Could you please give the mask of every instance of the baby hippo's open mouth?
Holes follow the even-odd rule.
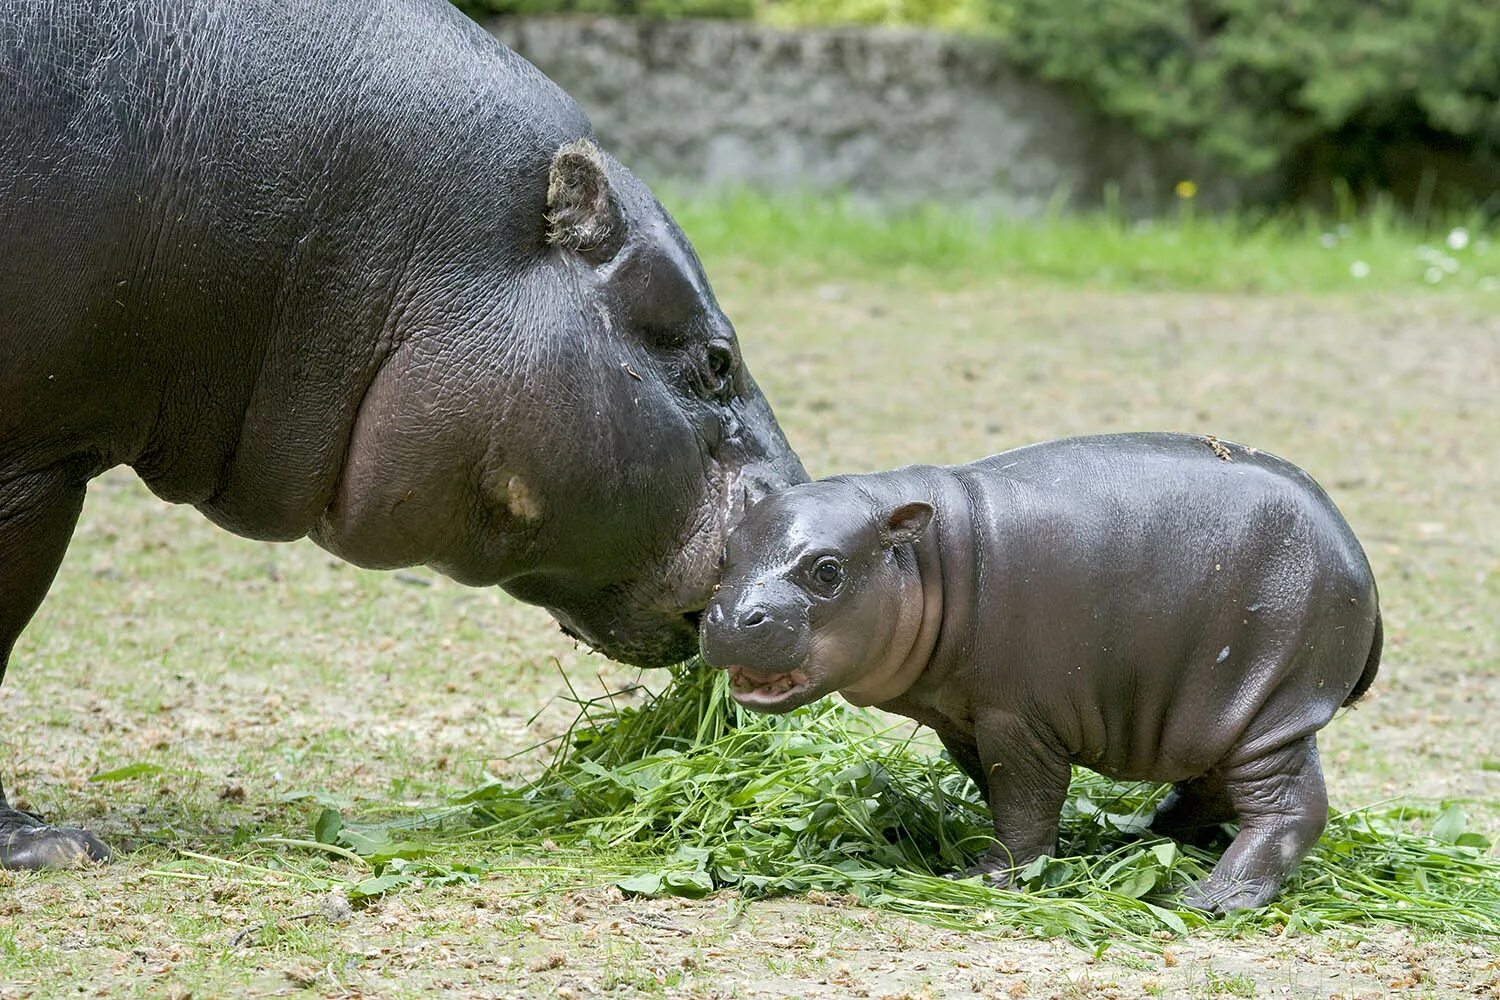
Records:
[[[761,711],[786,711],[812,700],[809,696],[811,684],[808,675],[800,669],[768,673],[741,666],[727,667],[732,697],[745,707]]]

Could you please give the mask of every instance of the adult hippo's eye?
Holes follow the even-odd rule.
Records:
[[[840,562],[835,556],[827,555],[821,557],[814,563],[811,574],[815,583],[825,590],[830,590],[834,588],[843,580],[843,568]]]
[[[708,394],[713,398],[725,398],[732,393],[734,377],[738,367],[738,356],[731,344],[720,341],[716,341],[709,344],[707,352],[708,382]]]

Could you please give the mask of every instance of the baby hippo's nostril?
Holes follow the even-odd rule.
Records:
[[[718,625],[722,623],[724,619],[724,611],[722,605],[716,604],[712,604],[708,610],[707,617],[710,624]]]
[[[748,612],[741,620],[741,627],[747,628],[751,628],[761,624],[766,620],[766,616],[761,609],[757,608]]]

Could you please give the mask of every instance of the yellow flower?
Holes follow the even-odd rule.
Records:
[[[1198,191],[1198,187],[1194,181],[1185,179],[1178,182],[1175,186],[1175,194],[1181,199],[1188,200],[1194,198]]]

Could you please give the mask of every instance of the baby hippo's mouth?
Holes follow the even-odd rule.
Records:
[[[785,712],[813,700],[812,684],[807,674],[801,669],[779,672],[764,672],[741,666],[727,667],[732,698],[749,709],[766,712]]]

